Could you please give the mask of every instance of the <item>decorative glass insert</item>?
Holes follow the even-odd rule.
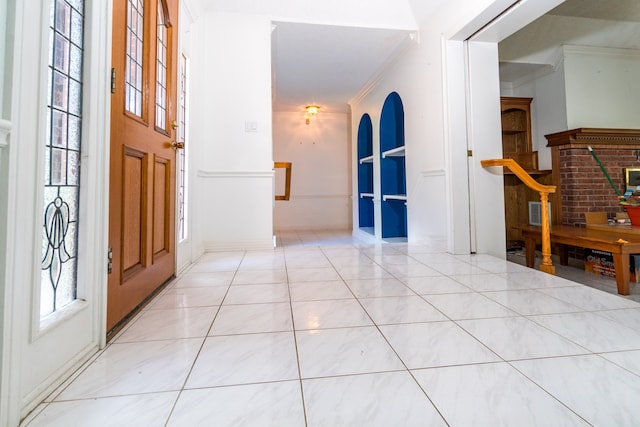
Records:
[[[187,228],[186,224],[187,218],[187,187],[186,183],[187,175],[187,161],[186,157],[187,143],[184,148],[177,151],[178,175],[178,240],[183,242],[187,237]],[[178,121],[177,140],[186,143],[187,115],[187,58],[182,54],[180,62],[179,89],[178,94],[179,98],[178,103]]]
[[[156,74],[156,98],[155,105],[156,107],[155,122],[157,128],[163,130],[167,130],[166,124],[167,120],[167,58],[168,34],[162,2],[158,1],[157,36]]]
[[[126,53],[125,74],[125,109],[137,116],[142,117],[143,97],[143,49],[144,17],[144,0],[128,0],[127,9]]]
[[[43,233],[41,288],[41,317],[51,313],[76,299],[77,253],[80,172],[82,102],[82,81],[84,0],[51,0],[50,14],[47,123],[45,147]]]

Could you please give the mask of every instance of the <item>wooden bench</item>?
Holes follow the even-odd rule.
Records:
[[[563,225],[552,225],[550,232],[551,243],[557,245],[560,259],[560,265],[568,265],[568,246],[573,246],[605,251],[612,253],[613,257],[618,293],[622,295],[629,295],[630,265],[630,254],[640,254],[640,236],[636,236],[619,232],[614,229],[608,230],[581,228]],[[536,241],[541,240],[541,228],[535,226],[523,227],[523,235],[525,242],[526,266],[535,267],[535,257]]]

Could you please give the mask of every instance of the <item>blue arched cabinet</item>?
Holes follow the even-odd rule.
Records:
[[[364,230],[373,234],[374,226],[374,206],[373,202],[374,192],[373,184],[374,182],[373,159],[373,131],[371,119],[368,114],[363,114],[358,128],[357,141],[358,167],[358,187],[359,227]]]
[[[382,108],[380,123],[380,173],[382,198],[381,205],[381,238],[402,237],[407,237],[407,206],[404,121],[404,111],[402,101],[398,93],[392,92],[386,98]]]

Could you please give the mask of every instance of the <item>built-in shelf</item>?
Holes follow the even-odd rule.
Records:
[[[374,194],[372,193],[360,193],[360,197],[363,198],[373,198],[374,196]]]
[[[405,155],[405,146],[401,146],[382,152],[382,156],[383,158],[392,157],[404,157]]]
[[[383,201],[392,200],[398,200],[405,201],[407,200],[407,196],[403,194],[397,194],[395,195],[383,195]]]
[[[364,157],[359,160],[359,163],[362,164],[369,163],[373,163],[373,155],[365,157]]]

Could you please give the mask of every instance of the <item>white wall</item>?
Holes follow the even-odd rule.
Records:
[[[408,238],[411,243],[431,237],[449,237],[451,252],[468,253],[471,249],[469,230],[469,214],[466,151],[466,117],[462,107],[462,114],[446,115],[450,95],[457,96],[446,89],[446,53],[443,49],[443,39],[466,31],[470,35],[510,5],[511,1],[480,1],[459,0],[443,2],[441,10],[417,18],[420,28],[419,43],[412,46],[387,69],[371,90],[352,103],[352,125],[355,130],[363,113],[371,114],[374,132],[374,156],[379,156],[379,125],[381,108],[385,98],[392,91],[398,92],[404,104],[408,207]],[[503,224],[494,220],[504,214],[500,204],[493,204],[493,195],[501,192],[501,181],[497,184],[490,182],[487,187],[478,187],[476,196],[487,204],[481,207],[491,220],[482,224],[484,236],[491,242],[499,240],[500,233],[504,233]],[[464,73],[452,73],[451,87],[465,88]],[[379,169],[374,169],[374,193],[379,200]],[[464,194],[462,204],[451,202],[459,193]],[[377,208],[375,222],[380,225],[380,212]],[[453,233],[453,229],[462,230],[462,235]],[[494,115],[499,120],[499,108]],[[495,253],[500,254],[500,249],[496,246]],[[496,88],[495,99],[500,93]],[[354,202],[354,211],[358,208]],[[352,143],[356,144],[355,135]]]
[[[372,119],[374,164],[374,200],[380,200],[380,141],[379,134],[381,110],[387,96],[394,91],[400,95],[404,106],[405,128],[408,234],[408,240],[412,242],[419,241],[428,237],[444,237],[446,233],[447,216],[446,211],[445,159],[442,123],[443,118],[442,103],[442,76],[433,69],[427,66],[430,46],[440,50],[440,39],[425,39],[422,44],[413,44],[384,75],[370,92],[352,104],[352,128],[357,129],[362,115],[368,113]],[[380,228],[381,218],[378,203],[375,215],[376,230]],[[354,155],[354,182],[357,178],[356,160]],[[357,145],[357,132],[353,133],[352,144]],[[357,200],[354,200],[354,211],[357,211]]]
[[[332,0],[326,0],[319,2],[314,2],[295,0],[280,0],[276,1],[254,0],[244,0],[224,1],[200,0],[206,6],[223,12],[249,14],[268,16],[275,21],[284,21],[351,26],[360,26],[377,28],[410,29],[415,29],[415,20],[408,2],[403,0],[369,0],[365,3],[356,1]]]
[[[199,18],[192,28],[191,97],[189,105],[191,114],[190,155],[193,238],[194,252],[199,253],[205,250],[260,247],[272,246],[273,173],[271,99],[271,22],[267,17],[210,12]]]
[[[567,130],[567,111],[565,93],[565,77],[564,68],[562,62],[557,65],[556,69],[549,73],[520,85],[501,92],[501,96],[528,97],[533,98],[531,105],[532,149],[538,152],[539,169],[543,170],[552,168],[551,157],[551,150],[547,146],[546,135]]]
[[[564,55],[566,83],[567,120],[569,129],[584,127],[619,128],[640,128],[640,84],[638,80],[640,73],[640,51],[628,49],[616,49],[564,46]]]
[[[6,43],[5,41],[8,34],[7,20],[8,8],[7,0],[0,0],[0,119],[4,117],[3,112],[6,107],[4,105],[7,101],[4,96],[5,90],[5,86],[9,87],[7,82],[5,84],[5,61]]]
[[[273,114],[273,128],[274,162],[292,162],[291,196],[289,201],[275,201],[274,226],[275,230],[300,229],[333,229],[350,230],[352,225],[351,210],[351,148],[349,144],[349,114],[321,112],[310,120],[309,125],[305,124],[304,113],[298,112],[278,112]],[[282,189],[279,185],[275,193],[282,194]]]

